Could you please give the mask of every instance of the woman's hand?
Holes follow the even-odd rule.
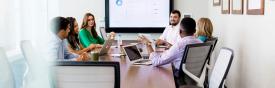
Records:
[[[77,59],[77,61],[88,61],[89,59],[89,55],[85,52],[80,55],[79,56]]]
[[[116,34],[115,32],[110,32],[110,35],[114,37]]]
[[[97,45],[96,43],[95,48],[102,48],[102,45],[98,44]]]
[[[114,39],[116,34],[114,33],[116,32],[110,32],[110,36],[109,34],[108,39]]]
[[[96,44],[89,44],[91,45],[87,48],[90,50],[94,50],[96,48]]]

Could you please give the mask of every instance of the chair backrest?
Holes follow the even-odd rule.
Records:
[[[218,41],[218,38],[217,37],[214,37],[207,39],[207,41],[205,42],[210,43],[212,44],[212,48],[211,53],[212,55],[212,51],[213,52]],[[210,58],[212,57],[209,57],[209,59],[207,63],[210,65],[210,61],[211,63],[210,59],[211,60]]]
[[[27,65],[28,69],[27,67],[28,73],[29,75],[33,74],[35,67],[35,66],[38,62],[38,58],[39,59],[37,55],[37,52],[35,52],[34,47],[32,45],[31,41],[27,40],[23,40],[22,42],[21,40],[21,50],[27,62]]]
[[[8,59],[4,50],[2,49],[4,48],[0,48],[0,88],[15,88],[14,77],[12,71],[12,69],[9,63]]]
[[[60,61],[62,62],[58,62],[57,67],[56,65],[55,70],[56,88],[120,88],[120,67],[119,62],[82,62],[64,61]]]
[[[198,77],[200,77],[200,76],[202,72],[204,67],[207,60],[210,55],[211,50],[212,46],[212,44],[210,43],[201,43],[197,44],[190,44],[186,46],[183,56],[180,68],[181,71],[182,69],[182,65],[185,64],[186,69],[194,75]]]
[[[206,40],[208,41],[205,41],[213,44],[212,52],[213,51],[217,43],[218,39],[217,37],[213,37]]]
[[[224,81],[227,75],[232,63],[234,53],[232,49],[226,48],[222,48],[220,51],[215,64],[213,69],[212,72],[209,82],[209,88],[222,88],[222,87],[224,83]]]
[[[49,67],[48,69],[49,62],[46,61],[45,58],[41,52],[38,52],[37,48],[33,46],[33,44],[28,40],[24,40],[22,41],[21,42],[21,50],[25,59],[27,62],[27,66],[26,73],[24,73],[23,88],[38,88],[36,87],[44,88],[48,88],[49,85],[50,87],[49,81],[50,83],[49,74]],[[43,87],[40,87],[41,86]]]

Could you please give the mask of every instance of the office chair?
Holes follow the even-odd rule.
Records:
[[[214,49],[218,41],[218,37],[212,37],[212,38],[206,40],[206,42],[212,43],[213,45],[212,49]],[[213,50],[212,51],[213,51]]]
[[[225,47],[221,49],[218,56],[212,72],[211,76],[209,80],[209,88],[224,88],[224,80],[225,80],[231,66],[233,60],[234,54],[233,50],[228,48],[225,48]]]
[[[209,84],[210,85],[205,87],[207,88],[225,88],[225,82],[224,82],[231,66],[234,56],[234,53],[232,49],[226,48],[222,48],[220,51],[213,69],[212,73],[210,77]],[[201,87],[195,86],[182,86],[179,88],[199,88]]]
[[[23,40],[22,42],[21,40],[21,50],[25,59],[26,59],[27,63],[27,66],[25,74],[24,72],[23,88],[35,88],[39,87],[41,88],[41,85],[44,88],[48,88],[48,86],[50,86],[49,82],[50,82],[48,70],[47,63],[44,58],[44,57],[40,55],[41,54],[37,52],[39,51],[36,51],[31,42],[32,41],[27,40]]]
[[[57,64],[54,68],[55,83],[56,88],[120,88],[120,67],[119,62],[85,62],[65,61],[61,61],[57,63]]]
[[[206,76],[204,85],[207,86],[208,84],[209,74],[211,74],[209,71],[209,69],[212,68],[210,67],[214,65],[210,62],[213,61],[215,61],[212,54],[213,54],[215,47],[218,41],[218,37],[213,37],[206,40],[207,43],[211,43],[213,46],[211,52],[211,54],[208,61],[207,60],[207,65],[206,65],[208,69],[206,69]]]
[[[9,62],[5,52],[3,48],[0,47],[0,70],[1,68],[0,77],[0,88],[15,88],[15,84],[14,77],[12,71],[12,69]]]
[[[190,44],[186,46],[181,63],[179,71],[179,79],[183,79],[185,83],[186,84],[191,85],[196,84],[192,82],[195,81],[197,86],[202,87],[203,87],[204,82],[206,73],[206,63],[210,56],[210,55],[212,48],[212,44],[210,43],[202,43],[198,44]],[[189,79],[187,78],[191,78],[191,80]]]

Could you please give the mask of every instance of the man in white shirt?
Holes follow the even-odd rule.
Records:
[[[147,47],[147,49],[150,55],[149,59],[153,60],[152,61],[152,65],[155,66],[161,66],[167,64],[171,64],[171,62],[173,66],[173,70],[175,79],[175,84],[177,88],[178,88],[179,84],[181,84],[181,81],[179,81],[178,74],[181,62],[186,45],[190,44],[203,43],[202,41],[193,36],[196,31],[196,23],[194,19],[190,18],[183,18],[180,24],[180,27],[179,32],[180,38],[174,45],[170,47],[170,49],[163,52],[164,53],[154,52],[151,42],[145,37],[143,36],[139,37],[142,39],[143,43],[145,43]]]
[[[196,28],[196,24],[194,19],[190,18],[183,18],[180,24],[180,31],[178,34],[180,35],[180,39],[168,50],[167,50],[162,53],[156,52],[155,53],[152,47],[151,43],[146,37],[142,37],[141,35],[142,42],[146,44],[147,48],[148,51],[150,55],[149,59],[152,59],[152,65],[157,66],[159,66],[171,63],[174,65],[175,69],[175,70],[179,70],[179,66],[180,66],[183,55],[183,53],[185,49],[186,45],[190,44],[203,43],[202,41],[193,36],[193,35],[196,31],[195,26]]]
[[[66,45],[66,40],[65,40],[68,36],[70,25],[69,27],[69,22],[66,18],[62,17],[57,17],[53,19],[51,24],[51,28],[54,35],[53,36],[51,39],[50,45],[51,51],[48,53],[50,53],[50,57],[58,60],[75,61],[85,61],[89,59],[88,54],[86,53],[82,53],[84,54],[79,55],[72,53],[69,52]]]
[[[177,41],[178,40],[180,39],[179,30],[179,24],[181,16],[181,15],[180,11],[176,10],[173,10],[170,15],[170,25],[166,26],[166,27],[163,33],[156,42],[157,47],[159,45],[164,45],[169,47],[175,44]]]

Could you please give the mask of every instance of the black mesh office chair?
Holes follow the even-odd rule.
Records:
[[[202,43],[198,44],[191,44],[186,46],[183,56],[179,71],[179,79],[178,81],[179,85],[185,84],[192,85],[196,84],[197,86],[202,87],[204,82],[206,70],[206,63],[209,58],[212,48],[212,44],[210,43]]]
[[[216,45],[218,41],[218,38],[217,37],[213,37],[206,40],[207,43],[211,43],[213,46],[211,52],[211,54],[208,61],[207,62],[207,68],[210,68],[211,66],[211,60],[212,60],[215,58],[212,59],[212,54],[214,51]],[[208,81],[209,77],[208,79],[209,75],[209,69],[207,69],[206,72],[206,76],[204,85],[207,86],[208,86]]]
[[[225,82],[224,82],[231,66],[234,56],[234,53],[232,49],[226,48],[222,48],[220,51],[213,69],[211,76],[209,80],[209,86],[206,86],[206,88],[224,88],[225,86]],[[201,88],[197,86],[183,85],[185,86],[181,86],[180,88]]]
[[[206,40],[207,43],[212,43],[213,45],[212,49],[214,49],[218,41],[218,37],[212,37],[212,38]],[[213,50],[212,51],[213,51]]]

